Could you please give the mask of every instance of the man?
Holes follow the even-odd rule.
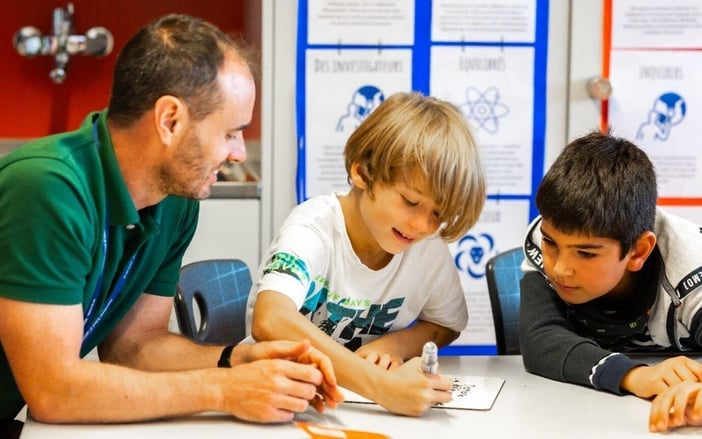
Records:
[[[33,418],[45,422],[124,422],[220,410],[242,419],[261,422],[287,421],[311,404],[318,410],[342,400],[329,359],[305,343],[279,342],[231,347],[199,346],[167,329],[182,256],[196,229],[199,199],[207,197],[221,163],[246,159],[243,131],[250,122],[255,98],[255,84],[245,48],[210,24],[191,16],[168,15],[141,29],[127,44],[117,60],[108,110],[89,115],[80,130],[35,141],[0,159],[0,251],[3,255],[0,269],[0,436],[9,435],[14,418],[25,402]],[[101,363],[81,359],[97,346]]]

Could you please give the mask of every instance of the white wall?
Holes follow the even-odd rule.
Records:
[[[295,120],[295,89],[297,18],[297,0],[263,0],[262,7],[262,104],[261,127],[262,163],[261,169],[263,185],[261,195],[261,239],[262,249],[266,249],[273,236],[296,203],[295,184],[295,175],[297,156]]]
[[[590,78],[601,76],[602,60],[603,2],[590,0],[571,0],[570,37],[571,42],[570,63],[570,84],[568,114],[568,141],[599,128],[600,116],[600,101],[590,98],[587,92],[587,82]]]

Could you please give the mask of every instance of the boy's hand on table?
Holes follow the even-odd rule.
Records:
[[[669,388],[681,382],[698,382],[702,381],[702,363],[701,363],[683,355],[671,358],[665,360],[661,363],[649,366],[640,366],[633,369],[627,373],[622,381],[622,389],[642,398],[648,399],[666,391]]]
[[[698,425],[702,425],[702,383],[694,382],[681,382],[669,388],[654,399],[651,408],[649,420],[649,430],[652,432],[662,432],[676,427]]]

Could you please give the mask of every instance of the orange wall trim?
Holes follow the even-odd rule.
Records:
[[[611,0],[603,0],[603,23],[602,66],[602,70],[601,74],[602,78],[609,79],[610,69],[611,36],[611,24],[612,20],[611,9],[612,7]],[[608,114],[609,104],[608,100],[603,100],[600,105],[601,109],[600,131],[604,133],[608,131]]]
[[[663,206],[702,206],[702,198],[659,198],[657,204]]]

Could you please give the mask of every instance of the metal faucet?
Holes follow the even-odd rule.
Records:
[[[88,30],[85,35],[74,34],[73,18],[74,14],[74,8],[72,3],[68,3],[66,8],[56,8],[53,12],[53,33],[49,35],[42,35],[40,30],[32,26],[24,26],[15,33],[13,40],[14,47],[21,56],[30,57],[41,55],[51,55],[55,57],[56,67],[50,72],[49,76],[54,83],[63,83],[66,77],[69,60],[71,55],[90,55],[98,57],[106,56],[113,50],[113,36],[108,30],[102,27],[94,27]]]

